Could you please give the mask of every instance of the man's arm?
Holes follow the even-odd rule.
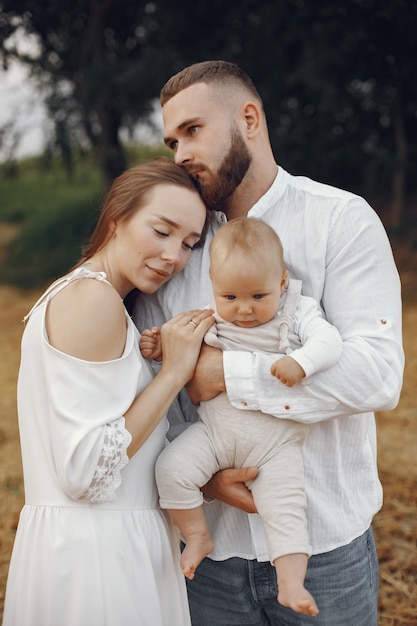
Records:
[[[340,416],[392,409],[397,405],[401,389],[404,361],[402,342],[400,282],[389,242],[378,216],[359,198],[354,198],[339,213],[336,219],[331,223],[324,256],[312,260],[314,281],[308,279],[309,265],[304,268],[303,283],[310,284],[310,296],[321,303],[326,319],[339,330],[343,340],[343,353],[335,365],[292,388],[287,388],[269,375],[269,370],[277,355],[225,351],[223,358],[225,381],[229,400],[236,408],[255,410],[308,423],[321,421]]]
[[[377,215],[360,198],[354,198],[340,213],[331,227],[324,258],[315,261],[315,281],[308,281],[309,266],[305,266],[303,281],[312,285],[312,291],[308,294],[321,304],[327,320],[339,330],[343,340],[343,353],[335,365],[292,388],[287,387],[271,376],[270,367],[281,355],[260,353],[227,351],[223,353],[223,378],[221,368],[220,355],[208,357],[203,353],[199,363],[199,374],[189,388],[194,402],[212,397],[226,388],[229,400],[235,407],[244,410],[257,410],[280,417],[311,423],[345,415],[393,409],[398,401],[401,389],[404,360],[402,344],[400,282],[386,233]]]
[[[257,512],[251,492],[245,484],[256,478],[259,470],[255,467],[245,467],[243,468],[235,468],[222,470],[216,473],[206,485],[202,489],[205,496],[211,498],[219,500],[227,504],[238,508],[248,513],[255,513]]]
[[[193,378],[187,385],[187,390],[191,399],[194,404],[199,404],[200,401],[209,400],[222,392],[226,391],[223,368],[223,352],[219,349],[203,344],[201,350]]]
[[[252,481],[257,475],[258,471],[257,467],[244,467],[227,469],[217,472],[202,489],[205,496],[214,499],[219,500],[227,504],[238,508],[248,513],[257,513],[251,491],[247,488],[246,483]],[[223,352],[219,349],[207,345],[203,345],[194,377],[187,386],[188,394],[195,405],[204,400],[209,400],[225,390],[223,370]]]

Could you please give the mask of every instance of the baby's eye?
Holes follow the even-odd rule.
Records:
[[[156,234],[162,237],[168,237],[169,235],[169,233],[161,231],[155,228],[154,230]]]
[[[236,299],[236,296],[232,295],[229,295],[225,296],[226,300],[228,300],[232,301]]]
[[[183,245],[182,243],[184,249],[188,252],[188,251],[192,251],[194,247],[194,246],[189,244],[185,242],[183,242]]]
[[[264,296],[263,294],[255,294],[254,293],[253,298],[257,300],[261,300]]]

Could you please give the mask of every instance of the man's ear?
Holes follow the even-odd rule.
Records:
[[[245,125],[244,129],[248,139],[255,137],[259,133],[261,126],[261,112],[259,107],[255,102],[249,101],[242,105],[241,110],[241,115]]]

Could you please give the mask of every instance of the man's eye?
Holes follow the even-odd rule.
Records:
[[[188,132],[191,135],[195,134],[197,131],[199,127],[195,125],[196,126],[193,126],[189,127]]]

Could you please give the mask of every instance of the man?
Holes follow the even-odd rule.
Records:
[[[308,510],[308,529],[314,552],[309,562],[305,585],[316,599],[320,612],[317,617],[303,616],[278,604],[275,571],[268,559],[263,527],[257,515],[247,514],[236,505],[252,512],[250,500],[242,504],[239,493],[247,493],[241,482],[254,478],[257,469],[227,470],[218,474],[205,489],[207,495],[215,494],[216,500],[206,505],[206,513],[215,546],[211,556],[202,562],[188,588],[193,626],[270,625],[377,626],[378,562],[370,524],[383,499],[377,472],[374,411],[394,409],[401,389],[404,360],[401,342],[401,308],[399,279],[386,233],[377,215],[361,197],[304,178],[291,176],[274,161],[261,99],[251,80],[238,66],[222,61],[209,61],[192,65],[170,79],[161,91],[166,145],[174,151],[175,160],[195,177],[212,216],[204,246],[194,251],[186,269],[163,288],[153,300],[141,298],[136,311],[139,329],[156,324],[184,310],[206,306],[213,300],[208,274],[208,247],[213,234],[223,222],[244,215],[260,218],[274,228],[281,239],[290,276],[303,280],[303,293],[316,299],[329,322],[337,327],[344,340],[343,355],[335,366],[290,389],[271,377],[265,385],[270,366],[279,356],[245,352],[220,352],[204,346],[193,381],[187,387],[194,404],[226,390],[231,403],[242,410],[251,409],[312,424],[303,452]],[[170,413],[171,437],[176,436],[186,423],[195,419],[195,411],[184,393]]]

